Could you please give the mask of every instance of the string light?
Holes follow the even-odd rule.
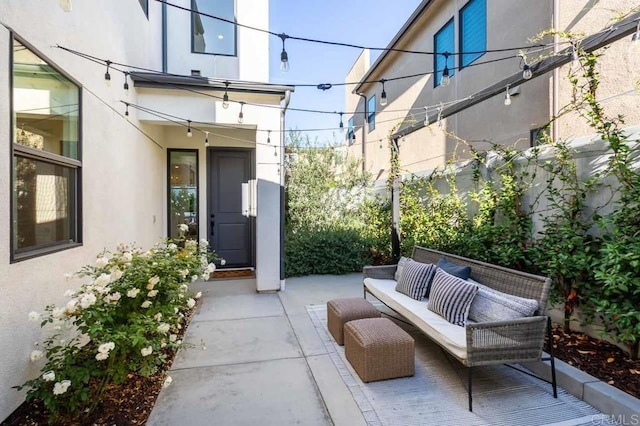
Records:
[[[442,104],[438,109],[438,115],[437,119],[438,123],[438,127],[441,128],[443,127],[442,118],[444,108]]]
[[[271,144],[270,133],[271,135],[271,130],[268,130],[267,143],[270,144]]]
[[[191,128],[191,120],[187,120],[188,127],[187,130],[187,137],[191,138],[193,136]]]
[[[21,136],[23,136],[23,138],[26,134],[26,133],[24,129],[24,123],[22,123],[21,128]]]
[[[424,126],[428,126],[429,124],[429,117],[428,113],[429,107],[427,106],[422,107],[424,108],[425,115]]]
[[[507,84],[506,89],[504,103],[505,106],[507,106],[511,105],[512,102],[510,92],[510,86],[508,85]]]
[[[222,107],[225,109],[228,109],[229,105],[229,101],[228,90],[229,82],[227,81],[224,82],[225,86],[225,91],[223,97]]]
[[[111,81],[111,77],[109,71],[110,66],[112,62],[109,60],[107,60],[106,63],[106,71],[104,76],[105,82],[107,86],[110,86]]]
[[[283,33],[277,36],[281,38],[283,47],[281,54],[281,59],[280,70],[283,72],[288,72],[290,68],[289,59],[288,60],[288,55],[285,49],[285,40],[290,37],[289,36]]]
[[[525,54],[520,54],[519,56],[521,57],[522,67],[523,71],[522,76],[525,80],[528,80],[532,78],[533,74],[533,72],[530,66],[527,62],[527,60]]]
[[[342,133],[344,132],[344,128],[343,119],[342,120],[343,113],[341,112],[339,113],[340,117],[339,128],[339,132]]]
[[[124,72],[124,79],[125,79],[123,87],[124,91],[128,94],[129,90],[129,84],[128,82],[129,72]]]
[[[274,145],[274,155],[276,158],[278,154],[277,153],[277,149]]]
[[[71,12],[72,10],[72,1],[70,0],[59,0],[59,4],[63,11],[67,12]]]
[[[380,82],[382,85],[382,90],[380,100],[380,105],[382,106],[386,106],[387,104],[387,95],[385,89],[385,84],[386,80],[385,79],[381,79]]]
[[[209,147],[209,138],[208,140],[209,132],[207,131],[203,132],[205,133],[205,147]]]
[[[244,101],[240,101],[240,109],[238,117],[238,123],[242,124],[244,120],[243,108],[245,103]]]
[[[450,82],[450,79],[448,65],[448,58],[450,54],[448,52],[444,52],[443,55],[445,59],[445,61],[441,82],[442,86],[448,86]]]
[[[637,27],[635,32],[632,37],[632,42],[640,42],[640,21],[638,21]]]
[[[125,116],[129,116],[129,103],[125,103]]]

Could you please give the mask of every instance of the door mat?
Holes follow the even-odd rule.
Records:
[[[216,270],[210,279],[231,278],[250,278],[255,277],[255,271],[250,269],[244,269],[240,270]]]

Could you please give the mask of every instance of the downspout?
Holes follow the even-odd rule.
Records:
[[[557,142],[559,139],[559,125],[555,118],[559,115],[559,86],[560,68],[556,67],[553,71],[552,80],[552,117],[554,120],[552,126],[552,136],[553,142]],[[556,32],[554,36],[554,54],[559,53],[559,36],[557,32],[559,29],[559,0],[552,0],[552,5],[553,9],[552,14],[552,27]]]
[[[281,151],[279,167],[280,171],[280,291],[285,291],[285,265],[284,263],[285,257],[285,185],[284,153],[285,147],[285,113],[290,101],[291,91],[287,90],[281,102],[280,128],[280,143]]]
[[[366,128],[368,115],[367,114],[368,105],[367,104],[367,95],[360,93],[356,93],[364,100],[364,117],[362,131],[363,131],[362,140],[362,172],[366,171],[366,136],[367,132]],[[355,122],[354,125],[355,127]]]
[[[167,43],[167,4],[163,2],[162,5],[162,70],[164,74],[168,72]]]

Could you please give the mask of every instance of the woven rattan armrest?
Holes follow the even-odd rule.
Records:
[[[386,279],[394,279],[394,275],[397,269],[397,265],[384,265],[382,266],[365,266],[363,269],[363,278]]]
[[[536,316],[513,320],[470,324],[466,324],[467,352],[466,366],[491,365],[509,363],[516,363],[528,361],[536,361],[541,359],[546,330],[547,316]]]

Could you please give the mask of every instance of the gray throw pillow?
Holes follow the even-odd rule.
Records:
[[[466,322],[470,306],[478,290],[478,286],[447,273],[441,269],[437,269],[431,288],[431,292],[427,308],[443,317],[450,323],[460,326],[464,326]]]
[[[423,299],[432,280],[437,269],[436,265],[410,261],[412,262],[406,262],[402,270],[402,273],[397,283],[395,290],[417,300]]]
[[[450,261],[444,256],[437,262],[437,267],[442,269],[449,274],[465,280],[469,279],[471,272],[471,266],[459,266],[454,263]]]
[[[403,269],[405,264],[408,262],[412,262],[413,260],[409,258],[402,256],[398,262],[396,271],[394,277],[395,281],[399,281]]]
[[[538,308],[538,304],[537,300],[524,298],[500,292],[484,285],[480,285],[478,292],[471,305],[468,319],[479,323],[486,322],[512,320],[532,316]]]

